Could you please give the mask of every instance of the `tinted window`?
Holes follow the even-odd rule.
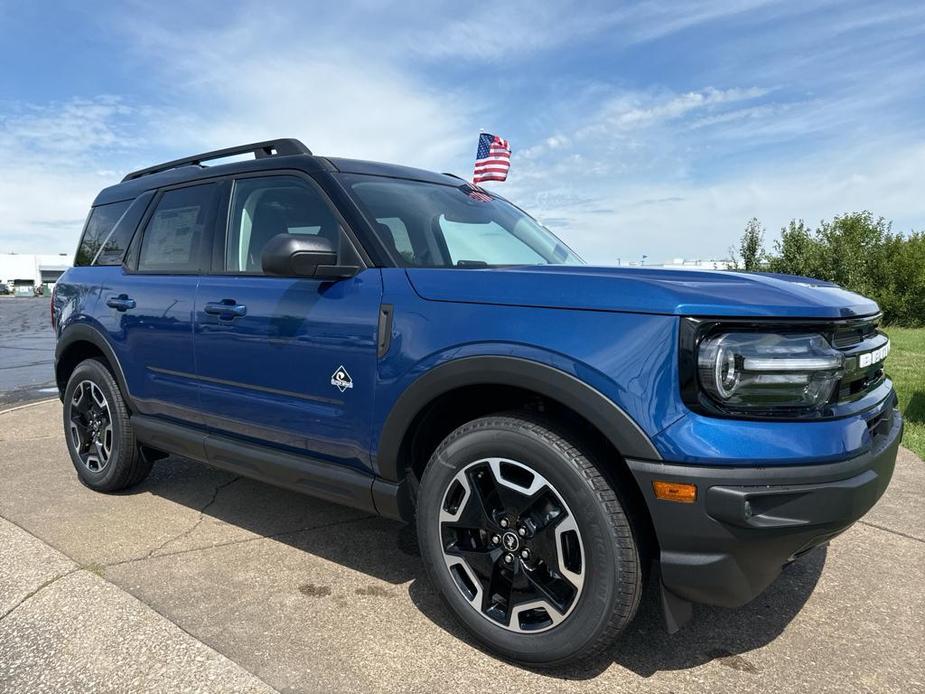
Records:
[[[122,201],[92,208],[75,259],[74,264],[78,266],[90,265],[117,222],[130,205],[131,201]]]
[[[136,199],[120,218],[105,240],[101,249],[93,262],[94,265],[118,265],[122,263],[126,250],[139,223],[149,203],[153,196],[153,192],[147,192]]]
[[[262,271],[261,256],[265,244],[275,236],[283,233],[327,236],[338,247],[341,231],[336,218],[314,186],[299,178],[287,176],[239,179],[235,182],[225,248],[225,271],[257,273]]]
[[[343,175],[354,197],[369,219],[374,220],[377,233],[405,264],[436,267],[469,267],[507,265],[580,264],[581,260],[553,234],[515,206],[467,184],[449,185],[371,176]]]
[[[393,217],[391,218],[377,218],[378,229],[380,236],[398,252],[407,263],[414,264],[414,250],[407,229],[401,219]]]
[[[542,256],[517,235],[510,233],[496,222],[480,223],[451,222],[441,215],[438,221],[449,255],[450,264],[455,265],[461,261],[476,260],[491,265],[518,264],[542,264],[546,262]]]
[[[166,192],[160,199],[146,227],[141,243],[138,264],[138,271],[173,273],[186,273],[199,271],[205,234],[214,206],[217,188],[215,184],[206,184]]]

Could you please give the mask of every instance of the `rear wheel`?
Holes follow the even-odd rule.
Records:
[[[486,417],[463,425],[442,442],[429,462],[422,479],[417,510],[418,536],[429,574],[455,615],[481,641],[508,659],[533,664],[558,665],[596,655],[614,640],[636,613],[641,589],[640,559],[632,531],[615,491],[581,448],[551,423],[519,415]]]
[[[69,452],[74,466],[82,483],[97,491],[117,491],[135,485],[147,476],[152,466],[151,458],[144,455],[135,441],[128,410],[113,376],[103,363],[94,358],[79,363],[69,378],[64,395],[64,427]]]

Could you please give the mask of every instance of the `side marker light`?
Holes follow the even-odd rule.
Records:
[[[697,497],[697,489],[695,484],[661,481],[653,481],[652,483],[656,498],[663,500],[681,503],[694,503]]]

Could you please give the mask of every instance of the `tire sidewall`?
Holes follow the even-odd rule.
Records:
[[[476,637],[510,659],[528,662],[552,664],[574,658],[597,639],[607,627],[619,600],[619,573],[624,562],[631,561],[638,567],[638,558],[625,556],[625,550],[618,545],[611,519],[578,467],[566,453],[523,427],[524,423],[514,419],[492,418],[491,424],[482,428],[465,426],[450,436],[431,458],[422,482],[417,511],[418,535],[428,572],[454,613]],[[476,611],[462,595],[444,564],[438,519],[443,497],[454,476],[466,466],[478,460],[492,457],[506,458],[526,465],[549,481],[563,498],[576,519],[582,539],[585,581],[578,603],[562,623],[548,630],[532,634],[520,634],[495,625]]]
[[[70,457],[81,481],[88,487],[99,490],[104,490],[113,487],[125,466],[131,463],[131,457],[134,453],[134,439],[121,395],[117,385],[108,369],[98,361],[91,359],[83,362],[76,367],[68,381],[64,394],[63,421],[67,446]],[[100,388],[108,403],[113,433],[113,445],[108,463],[102,470],[95,472],[86,467],[80,459],[73,444],[70,428],[70,417],[73,395],[78,385],[84,381],[91,381]]]

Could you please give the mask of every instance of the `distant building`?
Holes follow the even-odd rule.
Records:
[[[707,260],[701,259],[693,259],[675,258],[668,262],[661,267],[670,268],[700,270],[727,270],[732,268],[732,261],[728,259],[711,259]]]
[[[33,296],[37,287],[41,287],[46,295],[57,280],[72,264],[72,256],[68,254],[52,255],[12,254],[0,254],[0,288],[5,286],[10,293],[23,296]]]

